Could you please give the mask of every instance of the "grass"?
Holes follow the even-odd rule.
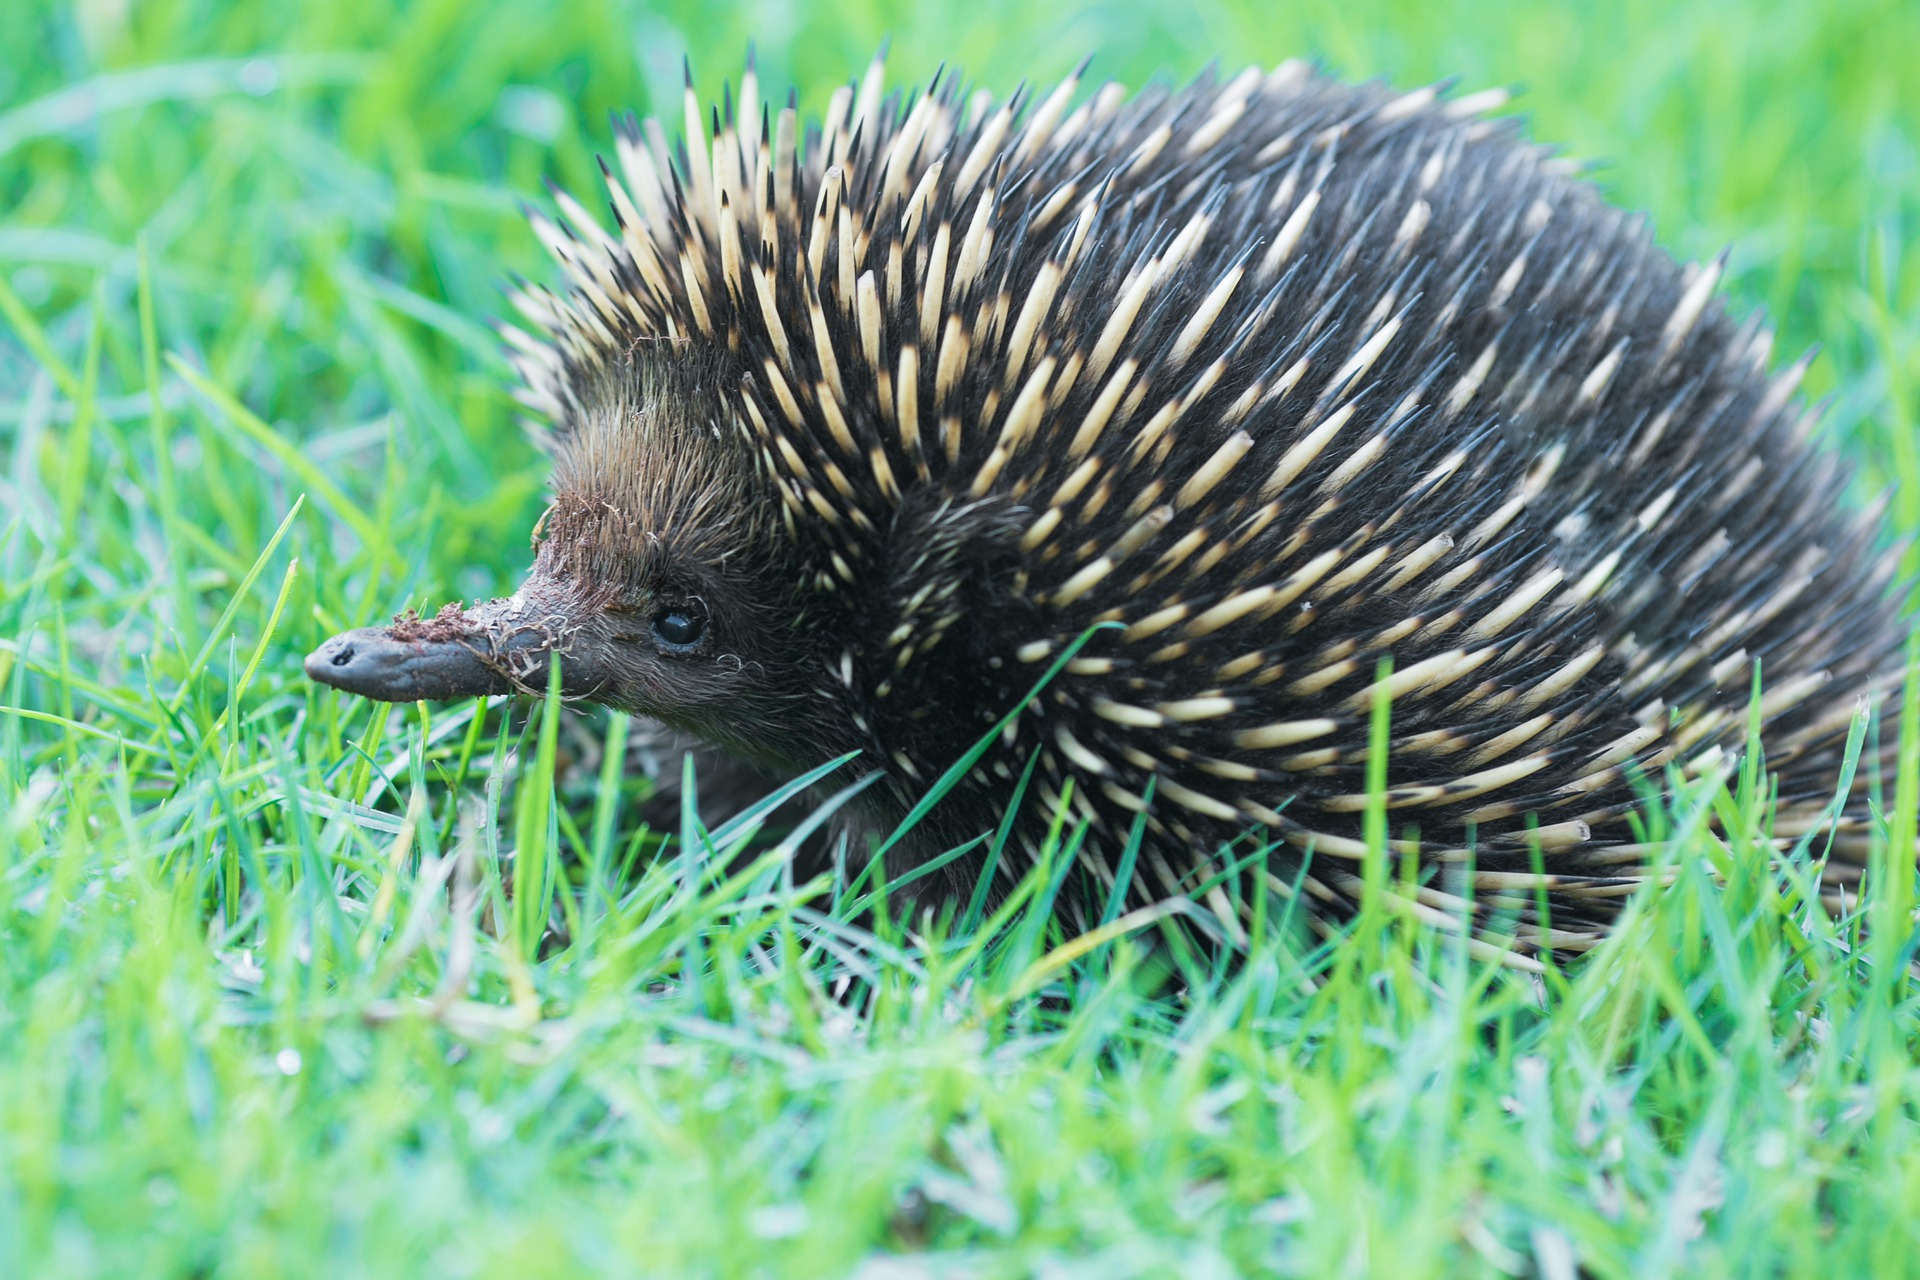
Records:
[[[666,847],[631,820],[645,782],[616,768],[631,725],[535,702],[382,709],[309,687],[298,659],[331,630],[511,583],[541,501],[542,468],[521,437],[488,320],[509,272],[549,273],[517,210],[547,176],[586,190],[609,109],[673,101],[683,51],[713,89],[757,33],[763,74],[815,104],[891,30],[898,75],[921,80],[945,57],[993,86],[1061,73],[1089,48],[1122,80],[1314,51],[1346,75],[1524,84],[1534,133],[1608,162],[1599,179],[1691,258],[1733,243],[1732,294],[1774,315],[1787,357],[1816,342],[1826,439],[1860,463],[1863,494],[1891,486],[1896,524],[1920,532],[1920,81],[1920,11],[1901,0],[1585,5],[1354,0],[1207,6],[1191,17],[1134,0],[1064,10],[984,0],[963,7],[623,4],[613,0],[15,3],[0,28],[0,705],[0,1255],[13,1275],[1150,1275],[1897,1276],[1920,1271],[1920,1010],[1906,978],[1912,875],[1876,875],[1858,911],[1835,923],[1806,903],[1803,849],[1780,884],[1760,874],[1766,779],[1753,765],[1690,788],[1654,819],[1676,835],[1675,887],[1636,903],[1615,942],[1543,980],[1485,966],[1439,935],[1367,912],[1343,947],[1314,949],[1276,927],[1224,965],[1124,926],[1076,943],[1049,929],[1044,868],[1010,908],[930,930],[860,917],[847,885],[795,879],[754,813],[710,831],[691,806]]]

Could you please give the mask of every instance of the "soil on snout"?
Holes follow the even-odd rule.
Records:
[[[432,618],[422,619],[416,611],[410,609],[394,618],[389,634],[396,640],[406,642],[446,642],[464,639],[473,634],[462,605],[451,602],[442,607]]]

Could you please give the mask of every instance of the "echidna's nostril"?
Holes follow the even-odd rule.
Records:
[[[331,665],[337,667],[347,666],[355,656],[355,647],[351,645],[346,645],[337,650],[330,659]]]

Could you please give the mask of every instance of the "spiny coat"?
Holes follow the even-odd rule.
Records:
[[[794,769],[854,748],[887,776],[867,797],[895,820],[1070,652],[1071,656],[919,828],[912,856],[923,859],[995,827],[1030,764],[1030,801],[1013,843],[1030,856],[1058,804],[1091,823],[1081,854],[1095,883],[1109,883],[1136,815],[1146,815],[1137,897],[1188,892],[1261,841],[1276,847],[1255,869],[1290,893],[1302,866],[1308,906],[1337,915],[1358,893],[1371,710],[1390,694],[1389,846],[1426,867],[1403,908],[1432,919],[1499,920],[1524,946],[1588,946],[1648,871],[1634,778],[1708,769],[1742,744],[1757,670],[1767,766],[1778,773],[1783,838],[1825,822],[1857,705],[1894,687],[1902,638],[1874,516],[1846,509],[1843,468],[1808,444],[1815,417],[1793,395],[1804,363],[1770,376],[1770,332],[1728,319],[1715,292],[1724,262],[1682,268],[1552,154],[1486,113],[1505,99],[1339,84],[1292,62],[1177,91],[1081,90],[1077,74],[1043,98],[970,96],[949,76],[902,104],[873,68],[802,134],[796,106],[765,110],[752,68],[708,133],[690,83],[681,148],[652,121],[619,125],[609,227],[557,192],[562,223],[534,217],[568,284],[518,293],[532,332],[509,330],[529,406],[552,425],[556,489],[526,600],[566,599],[556,630],[598,675],[589,695],[656,715],[747,755]],[[703,631],[686,652],[660,638],[664,608]],[[1535,845],[1545,866],[1553,929],[1536,918]],[[649,651],[646,673],[604,655],[624,643]]]

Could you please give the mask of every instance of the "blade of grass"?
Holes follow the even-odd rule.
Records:
[[[300,495],[232,594],[228,603],[179,682],[176,692],[167,704],[169,712],[178,712],[192,688],[194,682],[209,660],[242,604],[247,600],[255,581],[292,526],[304,504],[304,495]],[[287,582],[291,581],[292,568],[290,564]],[[283,603],[285,586],[283,582]]]
[[[354,531],[370,554],[395,570],[405,567],[384,533],[323,471],[226,390],[171,352],[167,357],[170,368],[220,411],[216,421],[229,424],[285,465],[324,507]]]

